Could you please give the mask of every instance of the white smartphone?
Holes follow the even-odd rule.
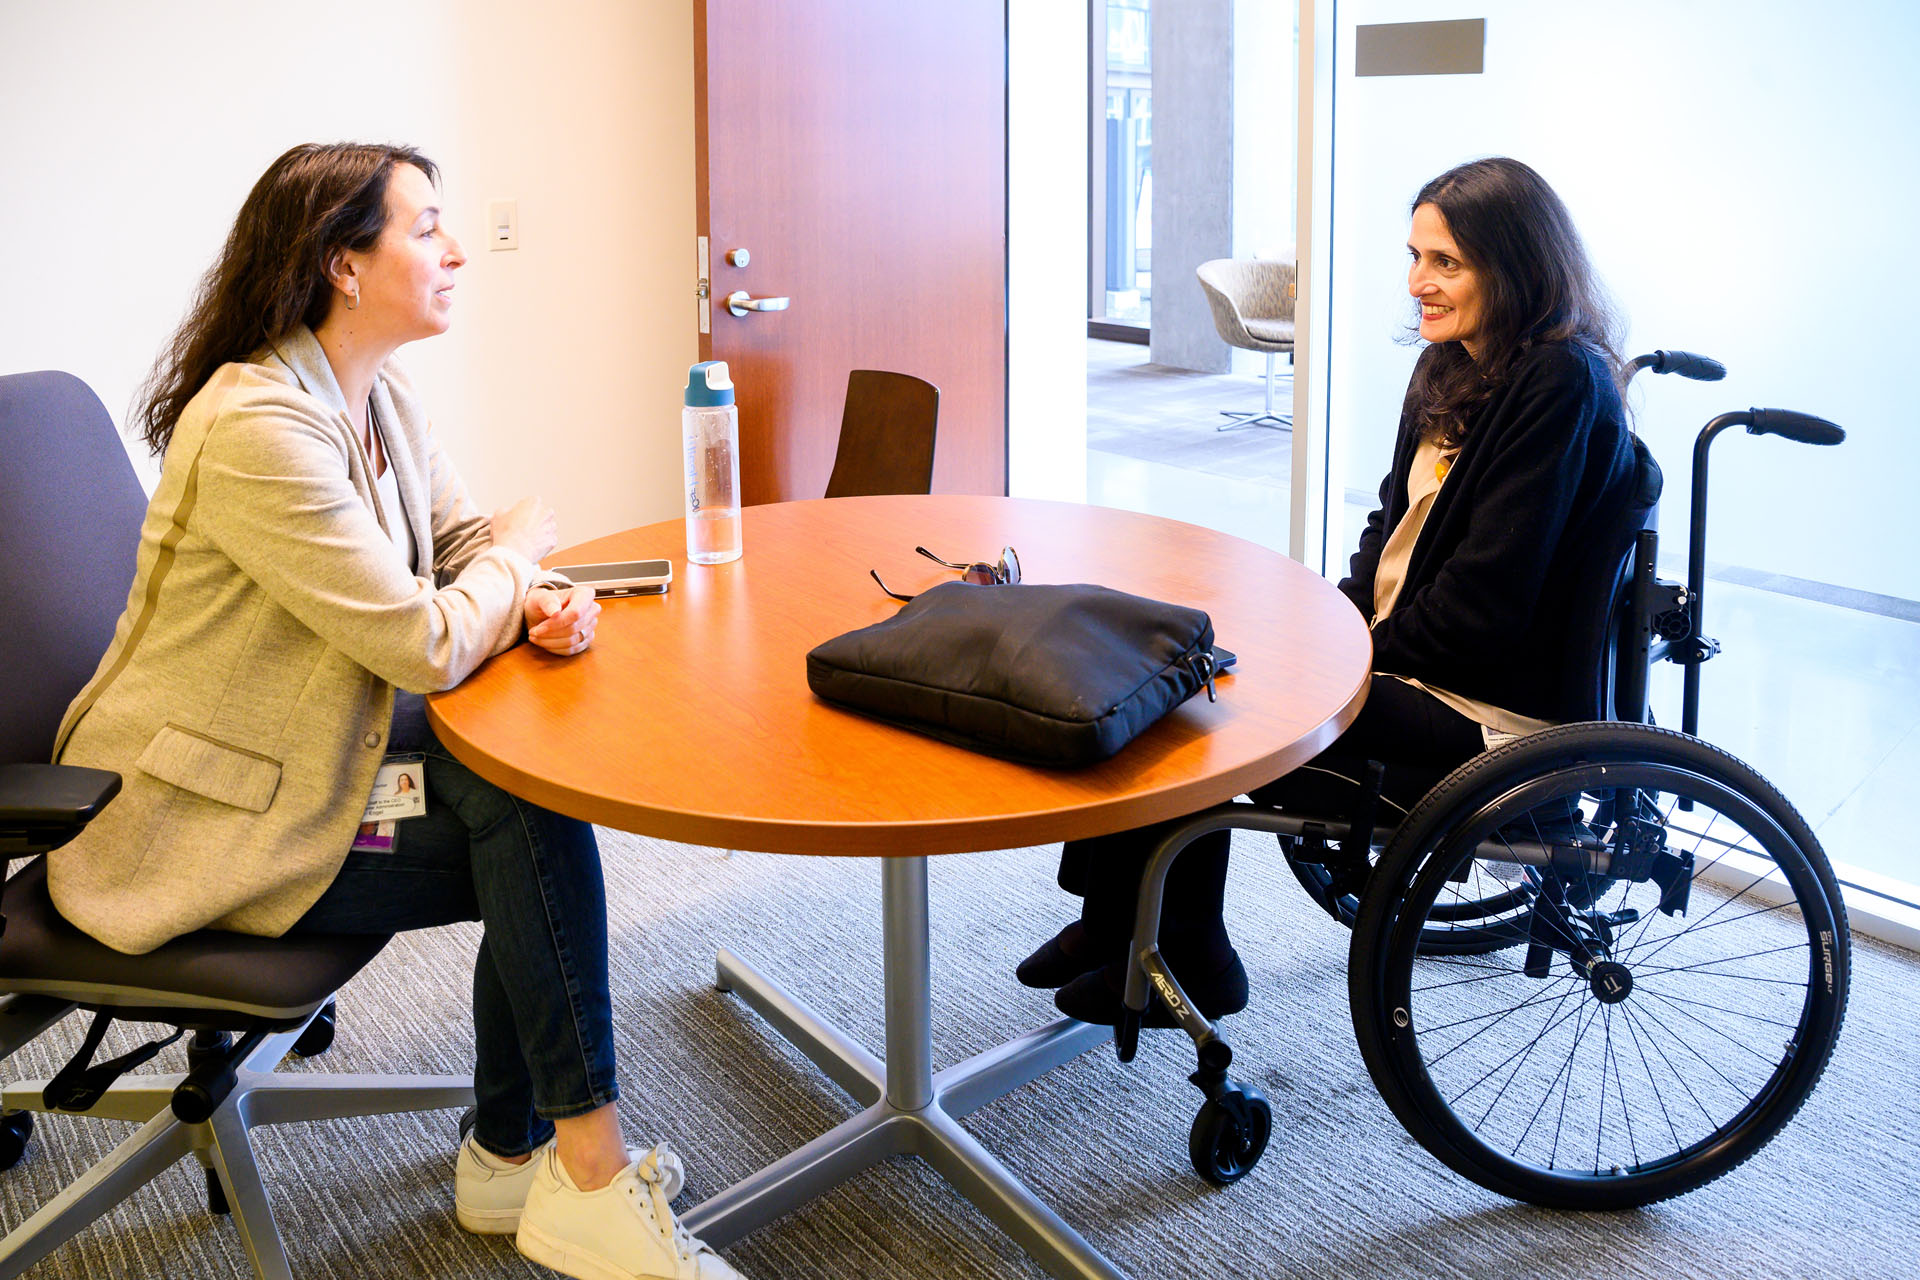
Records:
[[[672,562],[664,559],[557,566],[551,571],[565,576],[576,585],[591,585],[597,597],[607,597],[666,593],[672,581]]]

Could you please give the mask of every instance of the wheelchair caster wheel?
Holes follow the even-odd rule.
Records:
[[[10,1169],[22,1159],[34,1127],[32,1113],[20,1110],[14,1110],[0,1113],[0,1170]]]
[[[464,1143],[476,1125],[477,1119],[477,1109],[473,1107],[467,1107],[459,1117],[458,1126],[459,1136],[462,1143]]]
[[[336,1026],[336,1007],[334,1001],[329,1000],[302,1032],[295,1042],[292,1052],[302,1058],[310,1058],[326,1052],[334,1042]]]
[[[222,1181],[216,1169],[208,1167],[203,1170],[206,1182],[208,1210],[210,1214],[222,1216],[229,1215],[231,1211]]]
[[[1195,1171],[1208,1182],[1221,1187],[1232,1185],[1250,1171],[1261,1158],[1271,1133],[1271,1109],[1268,1100],[1256,1087],[1230,1081],[1200,1108],[1190,1134],[1189,1155]]]

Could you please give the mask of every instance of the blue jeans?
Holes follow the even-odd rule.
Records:
[[[459,764],[423,725],[417,740],[406,745],[426,754],[427,813],[398,823],[392,852],[351,852],[332,885],[291,931],[318,933],[390,933],[476,919],[485,925],[473,976],[477,1140],[502,1157],[528,1153],[553,1135],[553,1120],[585,1114],[617,1098],[609,989],[604,881],[592,827],[514,797]]]

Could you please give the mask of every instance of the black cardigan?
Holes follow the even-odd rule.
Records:
[[[1405,583],[1388,618],[1373,627],[1374,671],[1413,678],[1523,715],[1557,721],[1586,718],[1596,711],[1574,702],[1566,675],[1573,593],[1595,585],[1578,581],[1582,547],[1633,481],[1633,453],[1621,400],[1601,357],[1580,344],[1550,342],[1523,352],[1507,380],[1469,419],[1465,439],[1412,550]],[[1409,508],[1408,477],[1420,436],[1411,411],[1404,408],[1392,465],[1340,588],[1372,622],[1375,572],[1385,540]]]

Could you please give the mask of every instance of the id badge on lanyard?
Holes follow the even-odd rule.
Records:
[[[390,852],[393,846],[398,822],[423,815],[427,807],[425,780],[424,753],[407,753],[387,757],[377,772],[374,785],[351,848],[355,851]]]

